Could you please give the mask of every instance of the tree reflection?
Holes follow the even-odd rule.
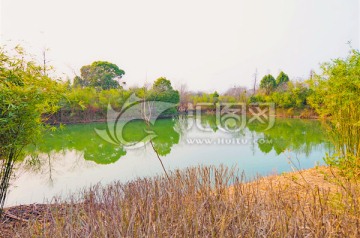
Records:
[[[57,154],[72,150],[78,151],[83,153],[83,158],[88,161],[93,161],[98,164],[110,164],[119,160],[122,156],[126,155],[126,150],[120,145],[115,145],[107,142],[102,139],[95,133],[94,129],[104,127],[107,125],[100,123],[96,123],[92,124],[72,125],[66,126],[62,129],[44,135],[43,140],[38,142],[36,146],[27,147],[27,153],[32,155],[39,154]],[[161,120],[157,120],[156,123],[149,128],[144,121],[140,120],[130,122],[124,127],[123,138],[130,142],[136,142],[140,141],[146,136],[149,131],[153,131],[157,136],[153,140],[154,146],[158,153],[163,156],[169,154],[173,145],[179,143],[179,134],[175,129],[176,119],[163,119]]]
[[[121,146],[110,144],[103,140],[95,133],[94,128],[104,127],[104,124],[94,123],[95,124],[71,125],[66,126],[62,129],[58,129],[57,131],[45,134],[42,141],[38,142],[35,146],[28,148],[29,153],[51,154],[64,153],[70,150],[75,150],[83,153],[83,158],[89,161],[93,161],[98,164],[109,164],[115,162],[127,153]]]
[[[320,122],[316,121],[291,119],[277,119],[273,128],[266,130],[267,125],[256,123],[249,123],[246,130],[236,133],[232,133],[231,136],[237,138],[242,138],[246,136],[257,139],[253,145],[266,154],[273,151],[278,155],[288,150],[304,153],[308,156],[311,151],[323,145],[327,140]],[[101,123],[94,124],[70,125],[65,127],[64,129],[49,133],[44,136],[44,140],[38,143],[36,147],[28,147],[28,154],[37,153],[47,154],[62,153],[71,150],[82,152],[84,160],[89,161],[93,161],[98,164],[110,164],[119,160],[122,156],[126,155],[126,149],[118,145],[114,145],[103,140],[95,133],[94,128],[105,128],[106,124]],[[180,117],[176,119],[160,119],[156,121],[154,125],[147,126],[145,122],[141,120],[130,121],[124,128],[123,133],[124,140],[135,142],[140,141],[149,133],[153,133],[157,135],[153,140],[154,147],[161,157],[170,154],[173,146],[180,142],[180,134],[184,137],[189,129],[189,120],[185,117]],[[215,116],[205,116],[201,118],[201,123],[203,127],[211,128],[214,133],[218,133]],[[196,127],[196,123],[191,123],[193,128]]]
[[[179,143],[180,136],[176,129],[176,125],[178,125],[179,119],[161,119],[156,121],[154,125],[147,126],[145,122],[141,120],[133,121],[129,123],[124,128],[123,135],[124,139],[130,142],[136,142],[140,141],[145,138],[148,133],[154,133],[156,136],[152,141],[156,151],[159,155],[164,156],[170,153],[172,146]]]
[[[325,142],[327,142],[326,135],[319,121],[310,120],[290,119],[277,119],[275,124],[270,130],[265,130],[267,127],[267,125],[258,123],[251,123],[247,125],[248,129],[252,132],[255,132],[260,139],[257,142],[259,148],[263,153],[268,153],[274,150],[277,155],[281,154],[287,150],[304,153],[308,156],[312,150],[314,150]]]

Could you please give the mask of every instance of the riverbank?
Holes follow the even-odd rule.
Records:
[[[87,112],[86,110],[82,111],[77,111],[72,113],[68,112],[64,115],[64,111],[60,111],[53,115],[48,115],[44,116],[44,120],[46,117],[46,123],[53,125],[65,124],[63,125],[73,124],[101,123],[107,122],[107,115],[105,111],[101,111],[101,113],[95,114],[91,111],[91,113]],[[276,118],[283,118],[306,119],[319,119],[319,116],[313,110],[308,108],[304,109],[300,109],[288,108],[289,109],[281,108],[276,108],[275,115]],[[190,112],[186,111],[179,111],[176,113],[165,115],[160,115],[157,119],[164,119],[173,117],[181,115],[186,116]],[[205,109],[201,111],[205,115],[215,115],[215,109]],[[195,111],[191,111],[191,115],[195,115],[196,113]],[[252,116],[252,114],[247,111],[247,116]],[[117,118],[117,114],[112,117]],[[130,118],[121,118],[124,119],[132,119]]]
[[[178,237],[191,236],[202,237],[206,236],[247,237],[257,237],[261,236],[276,237],[298,236],[327,237],[331,236],[344,237],[359,237],[360,212],[358,206],[360,196],[359,185],[345,180],[334,170],[327,167],[319,167],[307,170],[259,178],[249,183],[235,171],[223,167],[219,168],[193,168],[182,171],[170,172],[170,181],[163,177],[148,179],[139,179],[126,184],[114,183],[105,187],[97,186],[82,192],[78,198],[69,198],[65,201],[59,201],[49,205],[33,205],[13,207],[5,209],[6,215],[1,222],[1,237],[11,236],[26,237],[36,236],[53,237],[75,236],[88,237],[145,236],[155,237],[162,236],[173,236]],[[236,182],[229,188],[229,182]]]

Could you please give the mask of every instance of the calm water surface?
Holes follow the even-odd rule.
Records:
[[[323,158],[326,152],[330,152],[330,146],[318,121],[293,119],[277,119],[274,127],[266,131],[264,126],[259,124],[248,124],[244,130],[234,133],[223,132],[216,126],[214,117],[207,116],[197,123],[207,130],[201,130],[188,118],[158,120],[151,129],[157,136],[153,141],[156,149],[161,156],[167,170],[172,170],[201,165],[218,165],[236,166],[250,177],[257,175],[267,175],[275,172],[279,173],[291,170],[291,159],[299,168],[308,168],[313,167],[317,164],[323,164]],[[18,164],[11,186],[10,192],[6,202],[6,206],[33,203],[41,203],[57,195],[65,196],[70,193],[98,183],[106,184],[116,180],[124,182],[140,177],[152,176],[163,172],[155,153],[149,144],[144,147],[135,149],[129,149],[114,145],[103,140],[96,134],[94,129],[106,129],[106,123],[94,123],[79,125],[68,125],[63,129],[45,134],[43,141],[27,149],[28,156]],[[140,121],[135,121],[125,127],[123,135],[126,140],[131,141],[141,140],[146,134],[144,124]]]

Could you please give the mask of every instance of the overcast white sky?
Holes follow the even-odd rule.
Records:
[[[254,70],[258,69],[260,78],[267,73],[272,73],[276,77],[281,69],[294,78],[307,78],[311,69],[317,69],[320,62],[328,61],[333,58],[345,56],[349,49],[347,42],[351,40],[353,48],[359,49],[359,0],[221,0],[104,0],[100,1],[82,0],[1,0],[1,40],[3,44],[12,44],[7,40],[24,45],[28,51],[40,55],[44,47],[51,48],[47,55],[58,72],[62,72],[73,78],[73,70],[79,72],[80,67],[97,60],[105,60],[115,63],[127,72],[124,78],[129,84],[141,85],[146,81],[151,82],[158,77],[165,76],[175,84],[186,83],[192,90],[224,90],[235,85],[252,86]]]

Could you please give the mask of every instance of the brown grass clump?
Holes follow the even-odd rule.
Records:
[[[124,184],[116,182],[104,187],[99,185],[83,191],[79,196],[52,204],[44,213],[43,218],[35,217],[27,222],[16,225],[13,230],[14,237],[356,237],[360,236],[359,186],[353,183],[340,182],[325,168],[315,169],[307,171],[263,178],[247,183],[236,170],[223,167],[198,167],[169,173],[169,179],[162,177],[140,179]]]

